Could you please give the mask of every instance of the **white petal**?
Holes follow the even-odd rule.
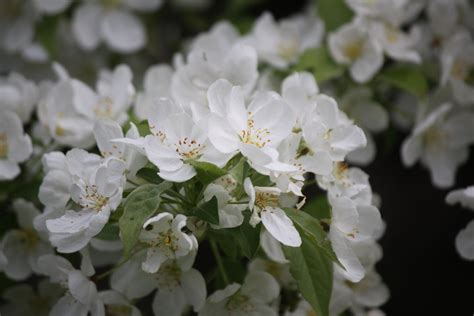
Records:
[[[100,20],[102,17],[102,9],[99,5],[88,3],[81,6],[74,11],[72,22],[72,28],[73,34],[81,47],[86,50],[91,50],[95,49],[98,45],[100,41]]]
[[[201,310],[204,305],[207,295],[206,284],[204,279],[202,275],[198,270],[194,269],[190,269],[190,270],[182,272],[181,281],[181,285],[188,303],[192,305],[195,312]]]
[[[10,180],[16,177],[20,172],[21,171],[17,163],[10,161],[4,160],[0,160],[0,180]]]
[[[118,52],[125,53],[132,53],[142,48],[146,42],[146,36],[144,28],[140,20],[134,15],[128,11],[124,10],[114,10],[106,13],[101,22],[102,35],[105,41],[110,47]]]
[[[467,226],[457,234],[455,242],[457,250],[462,257],[467,260],[474,260],[474,220],[469,222]]]
[[[78,270],[73,270],[68,275],[68,286],[71,293],[74,298],[80,302],[85,305],[90,305],[97,297],[98,293],[95,284],[88,279]]]
[[[298,232],[294,226],[292,221],[287,217],[284,211],[278,208],[267,208],[266,210],[262,211],[260,215],[262,220],[262,222],[265,227],[273,237],[283,244],[288,246],[295,247],[299,247],[301,244],[301,238]]]
[[[186,303],[183,290],[179,287],[174,287],[170,288],[163,288],[158,290],[153,301],[152,306],[155,316],[181,316],[183,313],[186,306]]]
[[[273,276],[268,273],[261,271],[251,272],[247,275],[241,288],[242,294],[246,295],[251,298],[260,302],[264,303],[268,303],[272,301],[278,297],[280,292],[280,287],[278,283]]]
[[[285,257],[280,243],[269,233],[264,229],[265,230],[261,230],[260,237],[260,245],[269,259],[276,262],[283,263],[287,263],[288,261]]]

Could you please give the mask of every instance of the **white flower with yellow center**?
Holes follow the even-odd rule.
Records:
[[[269,274],[265,272],[257,271],[259,272],[251,272],[246,276],[242,285],[235,283],[229,285],[225,288],[216,292],[209,296],[203,309],[200,311],[199,316],[230,315],[236,316],[257,315],[277,316],[278,312],[271,304],[278,296],[280,291],[280,287],[277,281]]]
[[[209,139],[218,151],[233,155],[240,152],[249,159],[250,164],[254,167],[263,167],[269,170],[286,172],[297,170],[292,166],[279,162],[277,148],[284,139],[289,136],[294,125],[294,116],[288,105],[274,92],[257,92],[248,106],[245,105],[244,97],[240,87],[232,85],[225,80],[218,80],[210,88],[208,94],[211,113],[209,121]]]
[[[50,240],[53,245],[56,246],[58,251],[66,253],[75,252],[85,247],[92,238],[99,233],[107,222],[111,213],[118,207],[122,199],[125,165],[122,161],[115,158],[110,158],[96,168],[91,169],[81,177],[73,176],[73,183],[70,189],[70,194],[73,201],[80,207],[80,211],[69,210],[61,217],[54,219],[50,219],[46,221],[47,228],[50,233]]]
[[[33,149],[30,137],[24,133],[22,123],[19,117],[13,112],[6,110],[0,110],[0,180],[10,180],[16,177],[20,172],[20,168],[18,164],[27,160],[32,153]]]
[[[277,187],[254,187],[250,179],[248,177],[244,182],[244,189],[250,199],[249,203],[249,207],[252,212],[250,223],[254,227],[261,221],[270,234],[278,241],[285,245],[293,247],[299,247],[301,244],[301,238],[293,223],[286,214],[280,207],[279,199],[281,192]]]
[[[186,256],[192,252],[196,251],[198,246],[196,238],[192,234],[188,234],[182,231],[186,224],[187,217],[179,213],[175,218],[171,213],[163,212],[147,220],[144,225],[139,237],[140,241],[148,246],[147,256],[142,265],[143,270],[149,273],[156,273],[164,262],[169,259],[178,259]]]
[[[212,144],[208,141],[208,133],[209,123],[207,119],[202,119],[197,122],[188,114],[182,111],[172,111],[170,115],[165,117],[159,116],[160,112],[150,117],[149,123],[152,134],[145,137],[144,144],[144,150],[148,159],[159,168],[159,175],[164,179],[175,182],[183,182],[188,180],[195,176],[196,172],[190,161],[203,161],[212,163],[222,168],[231,157],[229,154],[224,154],[216,150]]]
[[[383,50],[381,46],[376,39],[371,36],[369,32],[369,27],[365,21],[357,18],[351,22],[342,26],[334,32],[330,33],[328,39],[329,49],[333,58],[340,64],[348,65],[351,76],[357,83],[363,83],[372,79],[382,66],[384,61]]]

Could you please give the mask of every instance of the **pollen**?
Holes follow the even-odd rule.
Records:
[[[363,42],[361,41],[353,41],[345,45],[343,49],[343,53],[346,57],[352,61],[356,60],[357,59],[362,55],[363,47]]]

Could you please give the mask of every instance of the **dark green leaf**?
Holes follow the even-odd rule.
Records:
[[[380,74],[378,78],[400,89],[404,90],[413,94],[419,97],[425,96],[428,90],[428,84],[426,79],[423,73],[418,66],[411,65],[396,65],[386,69]]]
[[[327,219],[331,218],[331,213],[330,206],[328,202],[327,198],[325,195],[321,195],[317,197],[312,199],[303,206],[302,210],[315,218],[320,219]]]
[[[103,228],[99,234],[95,236],[96,238],[104,240],[115,240],[119,239],[119,228],[117,224],[116,223],[112,223],[108,222]]]
[[[216,179],[226,174],[226,171],[222,169],[211,163],[198,161],[190,161],[189,163],[194,167],[197,173],[197,177],[199,181],[200,181],[204,184],[208,184],[215,180]]]
[[[246,217],[241,225],[237,227],[229,229],[233,236],[234,236],[234,240],[237,244],[241,250],[243,255],[251,260],[254,257],[259,247],[260,235],[260,230],[261,224],[254,228],[250,225],[248,217]]]
[[[351,20],[354,13],[349,9],[344,0],[317,0],[316,3],[317,13],[325,23],[325,28],[327,32],[333,31],[342,25],[345,24]]]
[[[326,233],[323,228],[320,224],[319,221],[310,215],[302,211],[297,210],[288,208],[289,209],[285,209],[286,214],[288,215],[293,222],[295,226],[301,234],[302,233],[309,238],[312,239],[317,247],[314,251],[320,253],[332,261],[339,263],[337,257],[334,252],[331,245],[330,241]]]
[[[217,199],[215,196],[208,201],[194,208],[190,211],[192,215],[193,215],[205,221],[215,225],[219,224],[218,206]]]
[[[36,28],[36,33],[39,41],[47,51],[50,57],[54,58],[57,52],[57,48],[56,31],[57,33],[59,19],[58,16],[43,16],[40,22]]]
[[[146,184],[139,187],[132,192],[127,198],[124,205],[124,212],[119,221],[120,232],[120,236],[124,245],[124,253],[127,257],[137,242],[139,234],[145,221],[156,213],[161,203],[161,194],[166,190],[171,189],[172,184],[168,182],[164,182],[158,185],[152,184]]]
[[[159,183],[163,182],[163,179],[158,176],[158,171],[155,169],[147,167],[144,167],[137,172],[137,176],[145,180],[150,183],[157,184],[161,184]]]

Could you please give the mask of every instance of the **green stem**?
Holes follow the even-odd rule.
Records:
[[[216,242],[212,239],[210,239],[210,241],[211,249],[216,260],[220,274],[226,286],[227,285],[229,284],[229,279],[225,270],[225,268],[222,261],[222,258],[219,252]]]

